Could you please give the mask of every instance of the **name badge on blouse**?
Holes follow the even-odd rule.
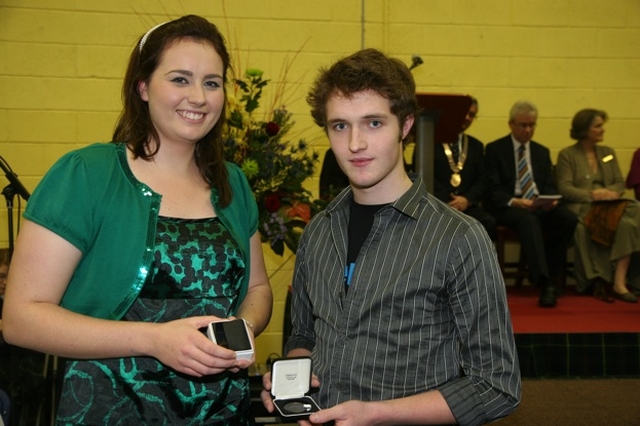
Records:
[[[610,154],[610,155],[605,156],[602,160],[604,164],[605,163],[606,163],[612,160],[613,160],[614,156]]]

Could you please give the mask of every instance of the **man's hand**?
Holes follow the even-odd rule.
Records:
[[[530,211],[534,211],[539,208],[545,211],[549,211],[557,207],[559,203],[558,200],[554,200],[548,203],[543,203],[537,207],[534,204],[534,200],[525,199],[521,198],[514,198],[510,206],[524,209]]]
[[[261,399],[266,410],[270,413],[276,410],[271,397],[271,390],[272,386],[271,377],[271,373],[267,372],[262,376],[263,388],[261,392]]]
[[[466,210],[469,206],[469,202],[467,198],[463,196],[460,195],[456,195],[452,193],[451,196],[451,201],[449,201],[448,205],[453,208],[462,212],[466,211]]]
[[[308,422],[298,422],[302,425],[307,426],[321,425],[331,421],[335,421],[335,426],[369,426],[395,424],[455,424],[456,420],[450,408],[441,393],[437,389],[410,396],[391,400],[365,402],[353,400],[342,403],[330,408],[319,411],[310,415]]]
[[[511,203],[511,207],[521,208],[522,209],[530,211],[533,211],[533,200],[526,199],[522,198],[513,198],[512,202]]]
[[[302,425],[321,425],[331,421],[335,421],[335,426],[372,426],[376,424],[377,416],[372,404],[360,401],[351,400],[337,405],[328,409],[322,410],[311,415],[308,423],[298,422]]]

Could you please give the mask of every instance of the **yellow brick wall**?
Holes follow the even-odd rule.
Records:
[[[216,23],[227,36],[238,72],[248,66],[261,68],[275,83],[289,62],[286,104],[296,118],[295,136],[305,136],[318,151],[324,153],[328,142],[311,121],[303,98],[318,68],[362,47],[378,47],[410,64],[412,54],[420,55],[425,63],[413,71],[420,92],[471,93],[480,100],[480,116],[469,132],[487,143],[508,133],[507,112],[514,101],[527,97],[539,106],[540,114],[536,139],[551,148],[554,161],[558,151],[572,142],[567,135],[572,115],[584,106],[606,109],[611,117],[605,143],[617,149],[625,175],[634,149],[640,147],[637,131],[640,126],[640,3],[636,0],[583,0],[576,2],[557,0],[495,0],[489,1],[457,0],[151,0],[124,1],[68,0],[0,0],[0,152],[30,192],[53,162],[64,153],[95,141],[109,141],[120,107],[120,86],[128,55],[138,37],[154,24],[189,13],[201,14]],[[264,249],[276,299],[273,319],[267,331],[259,338],[258,359],[262,363],[271,352],[280,353],[284,298],[292,275],[293,257],[289,252],[282,258]],[[8,242],[7,210],[0,206],[0,246]],[[310,189],[317,190],[317,178],[307,183]],[[0,175],[0,188],[8,182]],[[265,103],[269,98],[272,84],[265,95]]]

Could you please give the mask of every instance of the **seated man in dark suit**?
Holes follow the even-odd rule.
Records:
[[[485,195],[487,186],[484,162],[483,144],[477,139],[465,133],[474,120],[478,112],[478,101],[472,97],[472,103],[464,121],[457,142],[450,144],[436,144],[434,151],[434,190],[436,197],[456,209],[478,220],[484,227],[492,240],[496,238],[496,220],[479,205]]]
[[[487,202],[484,207],[496,218],[499,225],[507,226],[517,232],[528,266],[531,281],[541,289],[539,303],[540,307],[554,307],[556,303],[557,282],[562,276],[566,260],[566,250],[572,238],[577,222],[577,216],[563,207],[559,207],[557,200],[537,208],[533,201],[540,195],[558,194],[553,173],[549,149],[531,140],[535,131],[538,113],[536,108],[531,102],[521,101],[512,106],[509,118],[510,134],[487,145],[485,151],[486,171],[489,184]]]

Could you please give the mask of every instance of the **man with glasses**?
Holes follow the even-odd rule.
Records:
[[[532,140],[536,128],[538,112],[536,106],[527,101],[520,101],[515,103],[511,109],[508,123],[511,130],[510,134],[487,145],[485,151],[486,171],[488,179],[488,192],[486,208],[496,219],[498,223],[515,231],[518,235],[529,270],[530,281],[540,288],[539,306],[549,308],[555,306],[559,282],[563,275],[566,259],[566,250],[572,238],[577,222],[577,217],[570,211],[558,205],[558,199],[545,203],[535,202],[542,195],[558,195],[553,172],[549,149]]]

